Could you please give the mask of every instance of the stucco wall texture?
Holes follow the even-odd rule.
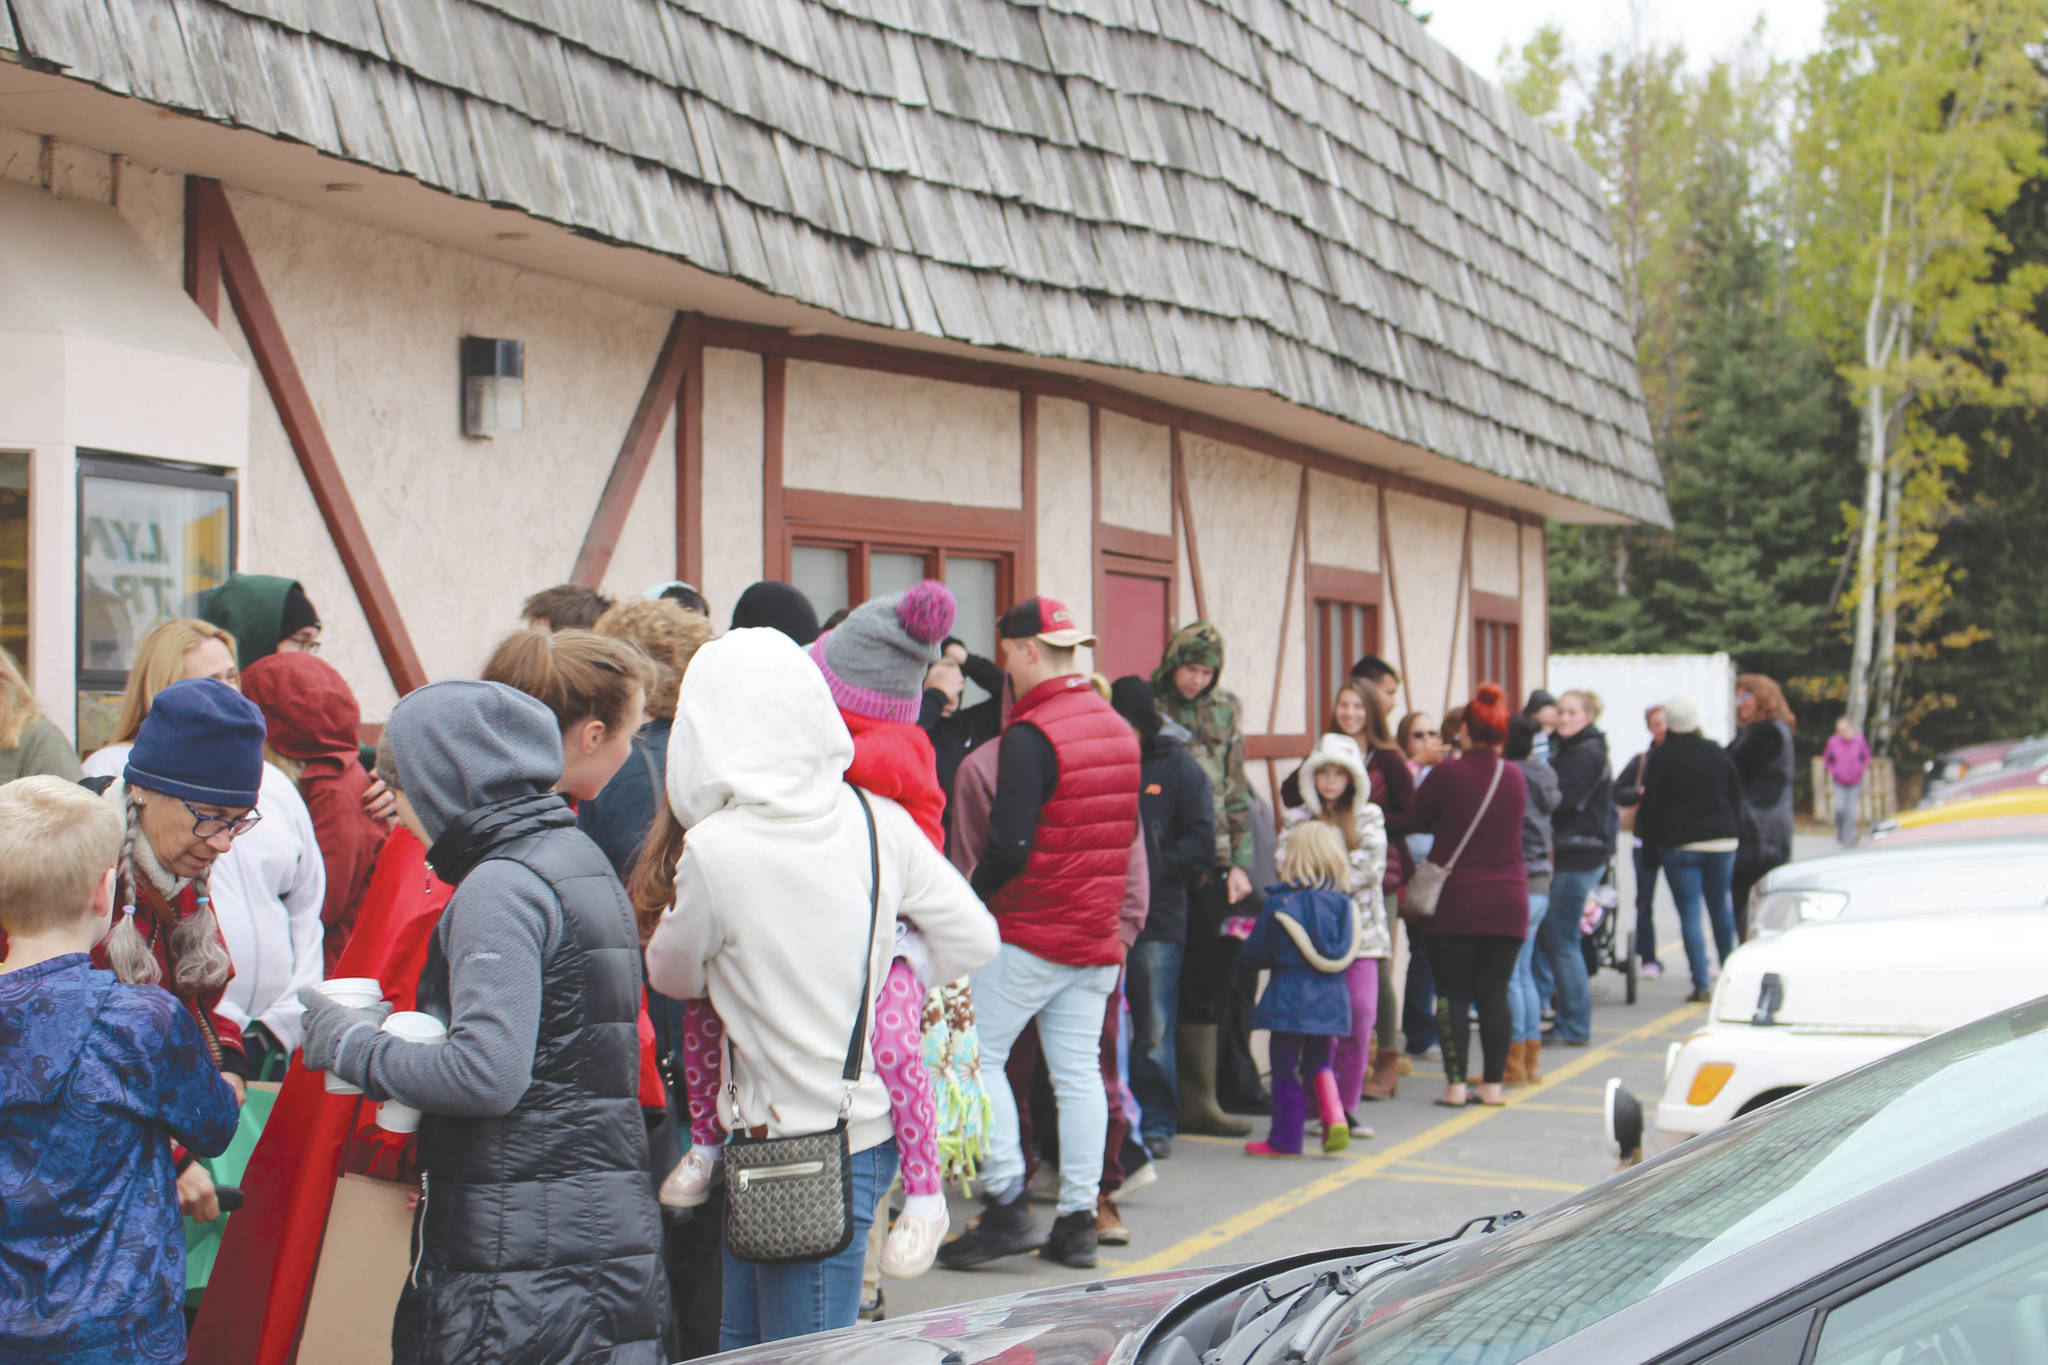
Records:
[[[1378,520],[1377,489],[1371,485],[1319,472],[1310,472],[1310,522],[1309,547],[1313,564],[1372,573],[1381,570]]]
[[[1087,405],[1069,400],[1041,398],[1038,404],[1036,548],[1038,591],[1063,602],[1091,630],[1102,631],[1107,623],[1094,621],[1090,476],[1091,459]],[[1093,669],[1092,651],[1082,651],[1082,666]]]
[[[961,505],[1015,509],[1022,506],[1019,466],[1021,398],[1018,392],[796,360],[787,366],[784,438],[784,482],[786,487]]]
[[[703,497],[706,510],[702,518],[704,591],[712,609],[714,623],[722,627],[729,623],[732,607],[746,587],[760,578],[764,561],[763,492],[763,363],[755,353],[709,348],[704,352]],[[672,502],[664,507],[673,517]]]
[[[1111,525],[1162,535],[1172,534],[1171,432],[1165,427],[1106,411],[1100,416],[1101,468],[1101,507],[1103,520]]]

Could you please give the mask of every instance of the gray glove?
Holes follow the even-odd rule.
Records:
[[[341,1056],[346,1040],[361,1030],[373,1035],[393,1012],[394,1006],[386,1000],[365,1008],[354,1008],[340,1004],[326,995],[316,986],[306,986],[297,993],[304,1008],[304,1039],[301,1050],[302,1063],[310,1070],[331,1071]],[[343,1074],[342,1078],[360,1086],[361,1076]]]

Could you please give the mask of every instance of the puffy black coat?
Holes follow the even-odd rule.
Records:
[[[1139,806],[1150,875],[1150,905],[1140,941],[1186,942],[1189,888],[1212,867],[1215,846],[1214,803],[1210,781],[1178,735],[1186,733],[1177,726],[1162,728],[1143,742]]]
[[[1743,793],[1738,867],[1759,870],[1774,868],[1790,860],[1794,820],[1794,748],[1792,727],[1782,720],[1773,719],[1756,722],[1740,729],[1727,748],[1740,776]]]
[[[1670,848],[1738,837],[1741,785],[1734,762],[1723,748],[1695,732],[1669,735],[1645,773],[1636,833],[1649,848]]]
[[[602,851],[574,827],[574,815],[557,795],[542,793],[476,811],[434,844],[435,871],[455,884],[487,859],[516,860],[546,882],[559,897],[560,919],[549,927],[543,959],[541,1011],[530,1086],[511,1113],[495,1119],[425,1114],[417,1137],[425,1193],[414,1219],[414,1268],[402,1293],[393,1328],[393,1361],[504,1365],[653,1365],[661,1360],[667,1291],[660,1260],[661,1222],[650,1181],[647,1133],[639,1106],[637,1019],[642,983],[640,948],[631,906]],[[437,935],[419,986],[419,1008],[446,1018],[449,1011],[449,972]]]
[[[1591,725],[1569,737],[1553,736],[1550,762],[1558,777],[1561,799],[1552,817],[1554,836],[1554,862],[1558,871],[1588,870],[1605,865],[1614,850],[1619,820],[1613,800],[1613,782],[1605,735]]]

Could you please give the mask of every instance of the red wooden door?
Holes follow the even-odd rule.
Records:
[[[1168,580],[1162,578],[1106,571],[1103,578],[1104,619],[1094,624],[1100,643],[1095,652],[1096,669],[1111,680],[1133,673],[1150,678],[1163,658],[1168,640]]]

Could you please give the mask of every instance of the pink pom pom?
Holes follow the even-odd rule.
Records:
[[[896,611],[897,619],[911,637],[923,643],[935,643],[946,638],[953,626],[957,610],[955,598],[945,584],[936,580],[928,579],[901,595]]]

